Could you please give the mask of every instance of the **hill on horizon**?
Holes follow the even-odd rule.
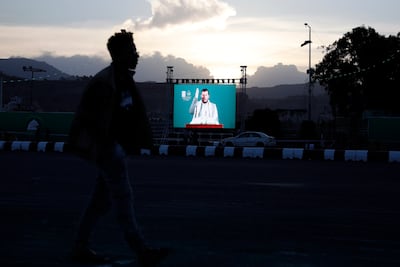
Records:
[[[32,71],[29,70],[29,66],[33,68],[31,69],[38,70],[33,72],[33,78],[36,80],[50,80],[71,79],[72,76],[61,71],[49,64],[43,61],[39,61],[31,59],[25,58],[14,57],[12,58],[4,59],[0,59],[0,73],[11,77],[15,77],[23,79],[32,79]],[[26,70],[23,68],[26,67]]]
[[[23,66],[32,66],[32,67],[46,70],[46,72],[34,73],[34,78],[44,80],[73,79],[79,77],[90,77],[94,75],[109,64],[110,62],[98,57],[83,56],[61,57],[48,54],[39,57],[30,59],[19,57],[13,57],[6,59],[0,59],[0,73],[13,77],[21,77],[21,79],[31,79],[31,72],[23,71]],[[214,78],[206,67],[202,66],[197,66],[181,58],[177,58],[172,56],[165,56],[158,53],[153,55],[141,57],[141,61],[136,71],[135,78],[137,82],[165,82],[165,70],[166,66],[174,66],[174,74],[181,77],[201,79],[206,78]],[[270,67],[259,66],[253,75],[247,75],[248,87],[271,87],[279,85],[294,84],[302,84],[307,83],[308,79],[306,74],[298,70],[296,66],[279,63],[274,66]]]
[[[28,107],[33,106],[35,110],[50,112],[70,112],[75,110],[83,90],[91,76],[73,76],[65,73],[45,62],[26,58],[11,58],[7,59],[0,59],[0,73],[3,79],[3,86],[2,103],[6,104],[16,97],[20,99],[23,106]],[[293,83],[299,81],[302,74],[292,65],[279,64],[271,68],[260,68],[255,75],[248,78],[254,79],[264,86],[247,86],[246,91],[249,100],[247,108],[249,112],[257,108],[288,109],[304,109],[307,103],[308,95],[308,83]],[[155,114],[164,114],[168,111],[166,98],[165,82],[146,82],[138,81],[135,75],[139,91],[141,91],[149,111]],[[313,110],[326,110],[329,105],[329,98],[324,88],[316,83],[312,89],[313,102],[315,106]],[[23,66],[46,70],[46,72],[33,72],[36,82],[30,83],[32,72],[23,70]],[[203,75],[207,70],[192,66],[192,70],[198,70],[198,75]],[[285,81],[287,84],[270,85],[280,81]],[[147,76],[150,80],[159,76]],[[149,66],[156,66],[153,61]],[[154,72],[148,70],[147,75]],[[239,84],[236,91],[240,91]]]
[[[250,99],[277,99],[284,98],[292,96],[308,95],[308,83],[302,84],[286,84],[278,85],[270,87],[253,87],[247,88],[246,93]],[[312,95],[316,96],[325,95],[327,94],[325,90],[322,86],[318,84],[314,84],[312,87]]]

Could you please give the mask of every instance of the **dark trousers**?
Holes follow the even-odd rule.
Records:
[[[133,193],[128,174],[126,162],[126,155],[121,145],[116,143],[103,149],[100,154],[96,162],[99,172],[93,194],[89,204],[84,213],[77,233],[77,243],[82,245],[87,246],[90,240],[91,235],[98,220],[113,208],[115,212],[116,218],[123,232],[125,238],[132,249],[137,250],[144,247],[144,239],[137,223],[133,203]]]

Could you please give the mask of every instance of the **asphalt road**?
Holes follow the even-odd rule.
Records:
[[[128,159],[134,188],[137,214],[138,219],[148,240],[154,245],[171,247],[175,252],[161,266],[227,266],[231,267],[260,266],[400,266],[400,208],[399,204],[400,178],[400,163],[336,162],[332,161],[280,160],[222,158],[141,156]],[[65,153],[49,152],[0,152],[0,266],[75,266],[68,262],[67,257],[82,210],[88,200],[95,177],[94,167],[79,159]],[[128,264],[124,261],[134,259],[123,239],[111,213],[99,224],[94,237],[94,248],[122,260],[114,266],[136,266],[134,261]]]

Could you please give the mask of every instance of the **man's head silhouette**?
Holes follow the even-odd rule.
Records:
[[[133,38],[132,32],[127,32],[126,30],[122,30],[116,33],[108,39],[107,47],[111,57],[115,65],[122,68],[131,69],[135,69],[137,65],[139,56],[137,52],[135,44]]]

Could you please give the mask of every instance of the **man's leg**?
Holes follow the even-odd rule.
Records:
[[[126,155],[123,149],[118,143],[109,148],[111,150],[106,154],[110,157],[105,157],[99,160],[99,167],[103,174],[105,182],[109,190],[112,201],[114,204],[116,214],[116,218],[124,234],[125,238],[128,242],[130,246],[134,246],[136,250],[141,248],[140,247],[145,246],[143,236],[137,222],[133,202],[133,193],[129,178],[125,159]]]
[[[91,262],[98,263],[107,262],[110,260],[108,258],[98,255],[90,248],[90,238],[99,219],[103,216],[110,210],[111,206],[111,201],[108,188],[103,177],[100,173],[97,179],[96,184],[91,200],[82,217],[80,223],[77,233],[75,244],[73,248],[72,255],[72,259],[77,261],[86,262]]]
[[[134,208],[133,193],[128,174],[124,151],[120,145],[116,144],[112,149],[111,160],[104,162],[102,169],[104,173],[105,180],[110,190],[111,197],[115,205],[117,221],[121,227],[129,247],[136,253],[140,266],[155,266],[160,261],[168,255],[168,250],[164,249],[158,249],[150,248],[146,243],[137,221]]]
[[[110,209],[112,205],[112,203],[109,195],[109,191],[103,176],[99,173],[96,183],[95,189],[92,196],[91,200],[82,217],[78,230],[77,235],[76,242],[83,245],[88,245],[93,231],[99,219],[105,215]]]

